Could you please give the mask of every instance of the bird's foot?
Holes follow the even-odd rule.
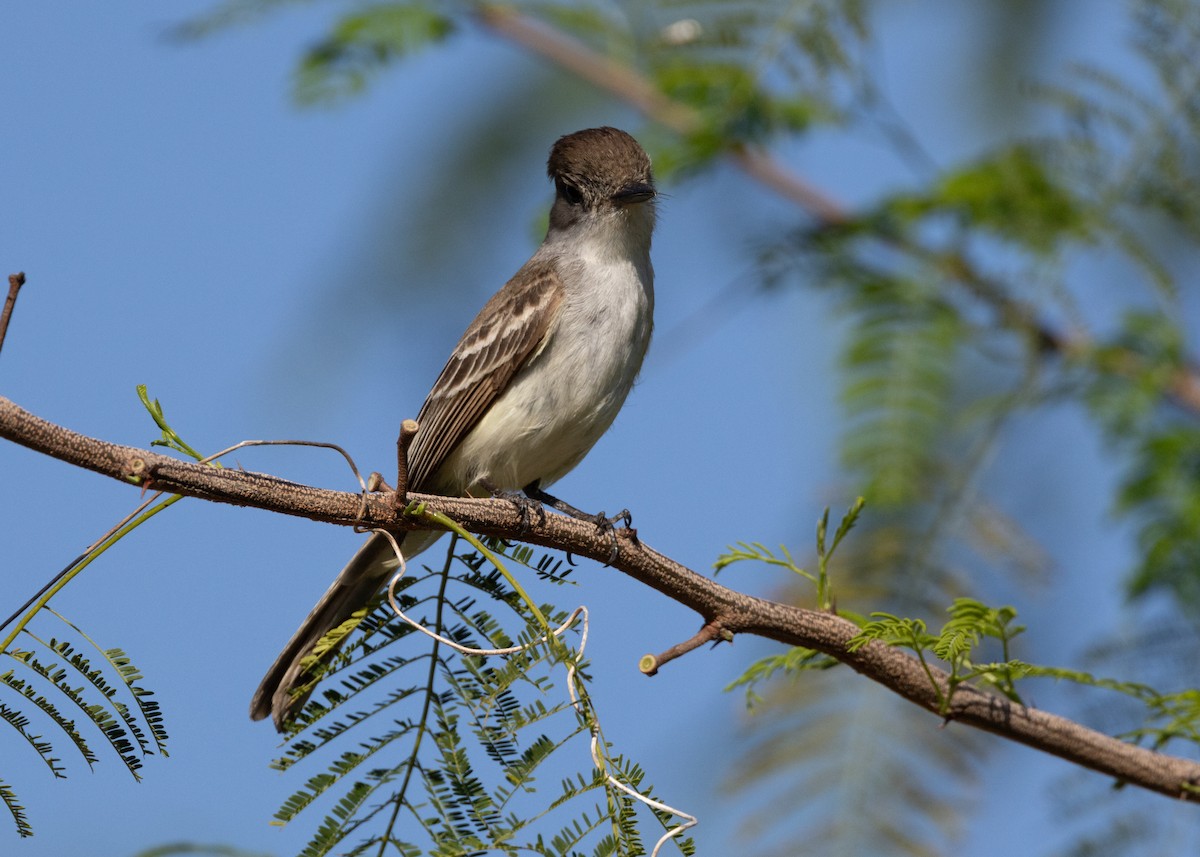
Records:
[[[636,535],[632,528],[632,517],[629,509],[624,509],[615,516],[609,517],[602,511],[594,515],[589,515],[581,513],[573,516],[581,520],[590,521],[596,526],[598,534],[607,537],[611,542],[610,554],[604,565],[609,566],[616,561],[619,555],[619,544],[616,525],[620,522],[624,529]]]
[[[595,524],[598,534],[607,536],[611,541],[611,549],[606,565],[611,565],[619,557],[619,544],[616,525],[619,523],[636,538],[636,532],[632,528],[632,517],[629,509],[624,509],[615,516],[609,517],[603,512],[592,514],[583,511],[541,489],[537,480],[523,489],[526,496],[540,504],[547,505],[573,518]]]

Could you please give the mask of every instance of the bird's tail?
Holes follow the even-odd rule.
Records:
[[[277,730],[283,732],[286,723],[303,705],[312,689],[297,694],[296,689],[313,679],[312,672],[316,664],[327,661],[337,649],[341,639],[355,627],[365,614],[357,616],[399,565],[391,544],[384,536],[375,533],[359,550],[341,572],[288,642],[264,677],[251,702],[251,719],[260,720],[270,715]],[[431,544],[438,533],[409,533],[400,541],[407,559]],[[345,632],[318,652],[318,643],[336,628]],[[304,661],[314,654],[318,660]]]

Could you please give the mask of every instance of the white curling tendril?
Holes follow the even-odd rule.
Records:
[[[461,654],[473,656],[491,656],[515,654],[547,641],[550,636],[558,637],[571,627],[581,615],[583,620],[579,649],[574,661],[567,668],[567,685],[572,705],[580,710],[580,700],[576,685],[576,665],[583,657],[589,633],[589,614],[586,606],[578,606],[558,628],[528,644],[498,649],[481,649],[464,646],[425,627],[405,614],[400,608],[395,598],[395,588],[406,572],[406,561],[398,543],[392,534],[384,530],[374,530],[389,541],[400,564],[398,570],[388,584],[387,595],[390,606],[398,617],[418,631]],[[665,831],[653,848],[650,857],[658,857],[661,848],[669,840],[680,835],[698,823],[698,819],[694,816],[644,795],[607,772],[599,750],[599,737],[597,729],[593,724],[590,746],[592,761],[596,768],[603,772],[608,784],[649,807],[684,819],[684,823]]]

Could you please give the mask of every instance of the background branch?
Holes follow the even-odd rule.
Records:
[[[483,5],[475,18],[491,31],[623,101],[656,122],[687,138],[704,129],[703,118],[695,108],[670,98],[638,71],[611,59],[549,25],[503,6]],[[936,263],[949,281],[958,283],[993,310],[997,321],[1006,328],[1027,332],[1039,346],[1040,352],[1068,359],[1086,357],[1092,350],[1092,339],[1079,330],[1062,330],[1040,318],[1036,306],[1012,296],[1002,284],[988,277],[961,253],[950,253],[931,261],[929,251],[898,236],[877,235],[902,252]],[[757,183],[804,209],[817,221],[818,228],[835,228],[855,222],[846,205],[792,171],[765,150],[734,141],[725,151],[727,159]],[[1194,366],[1174,371],[1164,387],[1178,406],[1200,416],[1200,374]],[[1137,353],[1126,350],[1121,360],[1110,360],[1104,368],[1116,375],[1135,379],[1145,363]]]
[[[751,634],[825,653],[927,710],[1057,756],[1125,782],[1183,800],[1200,801],[1200,763],[1158,753],[1114,739],[1062,717],[1023,706],[968,686],[958,685],[947,707],[940,703],[948,689],[946,673],[933,669],[936,689],[918,659],[877,641],[850,652],[849,644],[859,627],[833,614],[804,609],[736,592],[700,575],[652,549],[622,529],[620,553],[613,567],[699,613],[707,625],[735,634]],[[269,475],[183,462],[154,452],[94,439],[39,418],[0,396],[0,437],[73,465],[139,486],[347,526],[366,525],[400,531],[420,528],[420,524],[396,511],[389,495],[370,495],[365,503],[360,495],[298,484]],[[451,517],[473,532],[533,543],[606,562],[612,543],[590,524],[559,515],[547,515],[526,523],[512,504],[504,500],[443,497],[413,493],[409,497]]]

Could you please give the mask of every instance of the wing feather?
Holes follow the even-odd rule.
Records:
[[[491,298],[464,333],[435,383],[418,416],[419,429],[409,450],[409,488],[419,491],[425,489],[442,464],[479,421],[516,373],[544,343],[563,296],[562,282],[549,262],[531,261]]]

